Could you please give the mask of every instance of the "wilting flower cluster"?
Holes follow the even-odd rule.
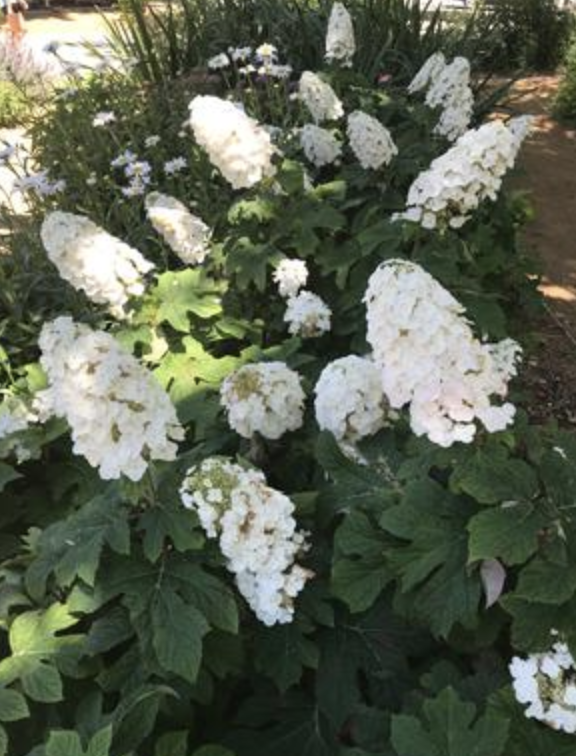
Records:
[[[317,423],[322,430],[328,430],[344,448],[352,446],[361,439],[374,434],[386,425],[391,418],[391,411],[383,392],[380,370],[370,358],[350,355],[329,363],[322,372],[315,387],[315,411]]]
[[[264,475],[259,471],[246,469],[223,458],[213,457],[188,470],[180,491],[181,499],[185,507],[195,510],[207,535],[212,538],[218,538],[221,551],[226,559],[227,567],[234,575],[239,590],[260,621],[269,626],[291,622],[294,614],[294,601],[313,574],[295,562],[306,548],[305,535],[297,530],[292,501],[284,494],[268,486]]]
[[[351,67],[356,48],[353,24],[351,17],[344,5],[339,2],[335,2],[332,7],[329,19],[326,40],[326,50],[325,57],[326,61],[339,63],[345,67]]]
[[[306,158],[318,168],[334,163],[342,155],[342,148],[340,143],[332,133],[331,131],[322,128],[313,124],[307,124],[300,130],[300,142]]]
[[[388,165],[396,154],[398,154],[398,150],[388,130],[375,118],[361,111],[355,111],[348,116],[347,133],[350,146],[361,165],[365,170],[372,169],[376,170],[383,166]]]
[[[302,75],[299,84],[299,97],[310,113],[313,119],[316,124],[327,121],[337,120],[344,115],[344,109],[342,103],[330,85],[325,82],[316,74],[306,70]]]
[[[293,335],[308,338],[318,337],[330,330],[332,313],[328,305],[317,295],[309,291],[300,291],[297,295],[289,298],[283,320],[288,324],[288,331]]]
[[[525,711],[525,716],[539,720],[556,730],[562,730],[571,734],[576,733],[576,663],[566,644],[562,642],[555,642],[549,652],[532,654],[526,658],[514,657],[509,668],[512,676],[515,695],[519,703],[528,705]]]
[[[283,362],[270,362],[243,366],[227,377],[221,387],[221,402],[227,412],[229,424],[238,434],[246,438],[250,438],[257,433],[268,439],[278,439],[286,432],[298,429],[303,424],[303,418],[305,394],[301,386],[300,376]]]
[[[37,407],[43,415],[52,415],[66,419],[71,429],[74,453],[85,457],[105,480],[119,478],[122,474],[135,482],[141,478],[152,460],[174,460],[177,453],[176,441],[183,437],[183,432],[169,398],[155,378],[108,333],[93,330],[65,316],[43,325],[39,341],[41,352],[40,362],[48,378],[48,388],[37,395]]]
[[[190,125],[198,144],[205,149],[212,164],[217,167],[234,189],[248,188],[258,183],[263,179],[274,175],[275,171],[272,158],[276,151],[266,130],[234,104],[214,96],[196,96],[190,104]]]
[[[515,408],[509,402],[497,407],[492,398],[506,396],[510,379],[515,375],[519,346],[509,339],[494,345],[484,344],[475,338],[460,303],[429,274],[416,264],[403,260],[392,260],[382,263],[370,277],[365,297],[367,312],[367,339],[372,348],[374,360],[380,372],[382,388],[392,408],[400,408],[409,404],[411,428],[417,436],[426,435],[434,443],[447,447],[458,441],[470,444],[476,433],[476,421],[480,421],[490,433],[506,428],[514,418]]]
[[[306,263],[302,260],[285,258],[278,265],[273,275],[273,279],[278,285],[278,291],[280,295],[285,298],[289,298],[297,295],[300,289],[306,285],[309,273]]]
[[[61,211],[53,211],[46,216],[41,229],[41,239],[48,256],[57,268],[62,278],[78,289],[83,290],[92,302],[105,305],[114,316],[121,318],[125,316],[125,308],[131,296],[140,296],[144,291],[144,275],[155,267],[136,250],[114,237],[85,217]]]
[[[191,213],[183,203],[173,197],[157,192],[153,192],[146,196],[145,204],[147,215],[155,230],[160,234],[171,249],[184,263],[192,265],[202,263],[209,251],[210,229],[201,219]]]
[[[393,218],[417,222],[425,228],[431,229],[448,225],[453,228],[461,227],[483,200],[496,198],[506,172],[513,166],[523,140],[529,129],[530,117],[513,118],[507,126],[500,121],[492,121],[466,133],[445,153],[434,160],[428,169],[419,174],[410,187],[407,199],[407,210]]]

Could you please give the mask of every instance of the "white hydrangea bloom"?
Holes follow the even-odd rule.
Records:
[[[234,189],[248,188],[275,174],[272,158],[277,151],[265,129],[238,107],[232,103],[213,96],[195,96],[190,105],[190,125],[198,144],[205,149],[213,165],[218,168],[224,177]]]
[[[509,668],[513,681],[514,692],[519,703],[528,705],[525,711],[525,717],[538,719],[556,730],[561,730],[570,734],[576,733],[576,663],[566,644],[556,641],[549,652],[532,654],[526,658],[514,657],[510,663]]]
[[[440,119],[434,129],[434,133],[444,136],[450,141],[454,141],[467,130],[472,116],[474,105],[473,93],[470,87],[470,63],[465,57],[456,57],[450,64],[446,66],[432,79],[426,95],[425,103],[432,108],[442,108]]]
[[[331,132],[318,126],[311,124],[307,124],[300,130],[300,142],[306,158],[318,168],[334,163],[342,155],[342,147],[340,143]]]
[[[309,272],[305,261],[298,259],[291,259],[285,258],[278,265],[273,275],[273,279],[278,285],[278,290],[281,297],[288,298],[297,295],[301,288],[305,286],[308,279]]]
[[[285,433],[302,427],[305,395],[301,385],[300,376],[283,362],[270,362],[243,366],[227,377],[221,386],[221,402],[227,412],[229,424],[238,434],[246,438],[251,438],[256,432],[269,439],[278,439]]]
[[[302,75],[299,84],[299,97],[308,109],[315,123],[321,123],[328,120],[337,120],[344,115],[344,109],[342,103],[332,88],[313,72],[305,71]]]
[[[430,167],[417,176],[408,192],[406,212],[395,215],[393,219],[403,219],[416,222],[426,228],[433,229],[439,226],[461,227],[483,200],[496,198],[506,172],[513,166],[523,139],[529,130],[530,118],[513,119],[508,126],[500,121],[492,121],[466,133],[445,153],[433,161]]]
[[[332,7],[329,19],[326,40],[326,49],[325,58],[327,62],[332,62],[336,61],[345,67],[351,67],[356,48],[354,31],[352,19],[349,13],[345,7],[341,2],[335,2]]]
[[[31,458],[31,453],[22,437],[23,433],[39,421],[38,413],[31,410],[24,401],[9,396],[0,405],[0,459],[5,458],[14,454],[19,464]]]
[[[268,486],[264,475],[259,471],[245,469],[224,458],[212,457],[189,469],[180,491],[181,499],[185,507],[195,510],[208,537],[219,539],[219,546],[227,562],[227,568],[234,574],[238,588],[260,621],[269,626],[291,622],[294,614],[294,600],[313,574],[296,563],[296,559],[306,549],[305,535],[297,530],[292,501],[282,493]]]
[[[408,92],[411,94],[425,90],[437,77],[443,70],[446,64],[445,56],[440,52],[431,55],[425,62],[411,81],[408,87]]]
[[[317,423],[321,429],[330,431],[338,441],[345,445],[354,444],[361,439],[374,434],[386,425],[391,415],[390,408],[383,392],[380,371],[370,358],[349,355],[329,363],[323,370],[315,387],[315,410]]]
[[[201,219],[191,213],[184,204],[175,198],[158,192],[153,192],[147,195],[145,202],[146,211],[149,219],[155,229],[184,263],[191,265],[202,263],[209,252],[210,229]]]
[[[301,291],[298,295],[289,298],[283,320],[289,325],[288,331],[293,335],[309,338],[316,337],[330,331],[332,313],[328,305],[317,295],[309,291]]]
[[[392,260],[382,263],[370,277],[364,300],[367,307],[367,338],[373,350],[374,360],[380,371],[383,391],[394,409],[409,404],[411,428],[417,436],[426,435],[434,443],[447,447],[457,441],[471,443],[477,430],[476,421],[480,421],[489,432],[503,430],[513,419],[516,410],[512,404],[493,405],[493,398],[506,396],[509,381],[516,373],[516,361],[521,348],[510,339],[498,345],[484,344],[475,338],[459,302],[421,267],[405,260]]]
[[[111,235],[84,216],[55,210],[46,216],[41,228],[41,239],[48,256],[57,268],[61,277],[78,289],[83,290],[91,301],[108,306],[109,311],[117,318],[125,317],[125,308],[130,298],[142,295],[145,290],[143,276],[155,268],[137,250]]]
[[[43,415],[50,414],[66,419],[71,429],[74,453],[85,457],[91,466],[98,468],[101,479],[117,479],[123,474],[135,482],[143,476],[151,460],[174,460],[177,453],[176,441],[184,436],[169,398],[153,376],[109,334],[74,322],[70,317],[60,317],[43,325],[39,341],[41,352],[40,362],[48,378],[49,387],[37,395],[36,407]]]
[[[398,151],[389,131],[375,118],[361,111],[355,111],[348,116],[347,134],[351,149],[364,169],[372,169],[376,170],[385,165],[389,164]]]

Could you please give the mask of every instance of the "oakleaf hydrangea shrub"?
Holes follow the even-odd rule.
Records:
[[[1,575],[0,753],[27,756],[148,756],[298,756],[520,756],[576,753],[576,563],[576,437],[565,430],[531,425],[522,387],[533,285],[516,236],[525,209],[504,187],[530,126],[525,120],[468,127],[469,66],[436,53],[405,89],[384,86],[357,73],[353,14],[337,3],[329,19],[323,71],[288,71],[281,50],[261,39],[214,54],[201,87],[164,100],[166,112],[140,97],[122,103],[127,85],[121,76],[95,86],[100,96],[60,92],[50,118],[62,124],[82,110],[87,144],[71,160],[35,166],[61,186],[54,192],[30,191],[26,236],[13,235],[14,256],[0,261],[16,291],[26,290],[13,271],[28,249],[49,276],[50,297],[29,297],[24,329],[9,309],[0,334]],[[28,288],[45,292],[42,274]]]

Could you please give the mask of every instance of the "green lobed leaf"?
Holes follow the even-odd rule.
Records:
[[[363,611],[371,606],[386,586],[393,578],[393,574],[387,564],[385,554],[389,538],[369,520],[368,516],[357,509],[348,514],[336,532],[335,541],[336,554],[334,558],[331,585],[334,595],[346,602],[352,612]]]
[[[531,501],[539,492],[539,483],[534,469],[523,460],[511,458],[502,446],[494,446],[486,449],[478,449],[473,456],[461,465],[457,467],[450,480],[451,486],[456,492],[462,492],[471,496],[479,502],[485,504],[492,504],[509,501]]]
[[[153,653],[162,669],[167,673],[174,673],[191,682],[196,681],[202,656],[202,640],[211,626],[235,633],[238,623],[236,603],[233,595],[226,585],[208,573],[200,566],[175,553],[165,554],[156,564],[139,559],[118,558],[103,572],[102,583],[105,588],[103,599],[108,600],[116,596],[122,596],[122,601],[129,611],[132,625],[138,634],[143,654]]]
[[[456,623],[473,624],[476,620],[481,591],[478,576],[468,572],[468,550],[466,526],[471,509],[467,502],[454,496],[440,485],[429,479],[420,479],[408,485],[401,504],[390,508],[381,515],[380,522],[383,528],[406,543],[400,543],[388,553],[389,564],[399,577],[402,595],[398,600],[398,605],[404,612],[430,627],[435,635],[446,636]]]
[[[315,643],[305,635],[303,628],[295,621],[289,624],[279,625],[269,628],[257,629],[254,661],[256,667],[260,672],[273,680],[280,691],[284,692],[300,681],[305,668],[316,668],[318,663],[318,649]]]
[[[77,660],[82,652],[83,635],[75,634],[59,635],[61,631],[67,630],[78,622],[77,618],[71,615],[65,604],[54,604],[46,610],[27,611],[17,617],[10,627],[9,639],[12,655],[0,662],[0,685],[7,685],[19,678],[24,691],[30,698],[47,703],[61,699],[62,693],[59,669],[75,669]]]
[[[165,588],[156,594],[150,606],[150,616],[153,647],[160,665],[166,670],[175,673],[192,683],[197,679],[202,657],[202,638],[210,628],[203,615],[194,607],[185,603],[175,592]]]
[[[538,550],[538,535],[547,522],[547,516],[535,504],[515,504],[504,507],[486,509],[474,516],[467,525],[470,534],[469,549],[469,561],[473,561],[491,558],[499,558],[508,565],[522,564]]]
[[[504,752],[508,735],[508,721],[491,711],[478,718],[475,704],[461,701],[453,688],[447,688],[434,699],[425,700],[421,717],[400,714],[392,717],[391,741],[399,756],[501,756]]]
[[[130,550],[130,532],[128,524],[129,511],[123,501],[118,487],[114,485],[107,487],[102,494],[95,497],[67,518],[48,527],[41,535],[37,543],[38,556],[29,568],[26,578],[28,588],[35,597],[44,594],[46,581],[50,574],[54,573],[59,584],[64,587],[70,586],[77,577],[89,585],[93,585],[104,547],[108,547],[120,554],[128,554]]]
[[[151,294],[159,303],[157,318],[158,322],[166,321],[177,331],[188,333],[190,329],[189,315],[192,314],[202,319],[212,318],[222,313],[221,297],[223,292],[223,287],[210,280],[202,270],[187,268],[180,271],[167,271],[159,275],[157,285]]]

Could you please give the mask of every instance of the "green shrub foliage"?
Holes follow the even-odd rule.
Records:
[[[440,114],[400,86],[333,64],[323,73],[343,102],[345,112],[364,110],[388,129],[399,151],[385,167],[364,170],[346,142],[343,120],[329,126],[344,145],[339,162],[317,168],[303,157],[296,130],[310,120],[302,102],[291,96],[300,72],[285,80],[217,74],[209,84],[218,95],[232,94],[258,122],[280,127],[274,175],[234,191],[184,123],[191,96],[207,82],[187,79],[159,89],[116,77],[93,80],[74,92],[62,92],[33,128],[34,155],[65,188],[47,196],[30,192],[30,215],[12,219],[11,255],[1,257],[2,293],[0,369],[4,399],[0,421],[47,388],[60,390],[51,371],[83,358],[80,351],[39,353],[38,338],[48,322],[65,315],[101,334],[101,350],[121,344],[126,372],[135,366],[167,392],[185,432],[175,459],[149,460],[145,475],[105,480],[78,450],[74,429],[58,416],[0,435],[1,562],[0,754],[19,756],[534,756],[572,756],[575,737],[526,717],[512,690],[511,658],[548,651],[555,638],[576,651],[576,533],[573,516],[576,493],[576,439],[569,432],[529,424],[520,381],[509,392],[518,409],[514,423],[496,434],[479,429],[473,442],[440,447],[412,430],[407,408],[397,410],[386,426],[351,450],[316,424],[313,391],[321,372],[337,357],[367,354],[365,288],[376,267],[393,258],[417,263],[463,304],[474,337],[494,342],[512,336],[530,347],[525,318],[539,307],[531,271],[516,238],[527,211],[523,199],[504,192],[483,201],[462,228],[428,228],[391,218],[404,210],[411,182],[451,145],[432,132]],[[249,492],[260,491],[262,508],[291,500],[299,533],[305,531],[309,547],[297,556],[308,577],[289,622],[265,625],[243,599],[221,542],[209,535],[198,507],[184,507],[181,491],[188,470],[215,456],[228,458]],[[157,267],[145,275],[145,291],[131,299],[122,320],[59,276],[39,238],[40,223],[54,209],[81,214],[138,250]],[[306,398],[301,425],[278,439],[234,432],[220,401],[221,384],[243,365],[282,362],[299,374]],[[209,251],[202,265],[185,265],[156,231],[145,213],[145,192],[153,189],[175,196],[193,210],[210,229]],[[285,257],[307,262],[307,288],[322,297],[332,312],[330,332],[310,339],[288,332],[273,273]],[[92,421],[94,439],[108,420],[103,402]],[[174,173],[165,165],[177,157],[187,162]],[[82,387],[67,406],[82,408]],[[192,496],[208,484],[197,475]],[[144,193],[130,191],[146,174]],[[106,237],[102,255],[118,242]],[[143,411],[145,396],[131,411]]]
[[[563,120],[571,122],[576,121],[576,37],[573,38],[565,56],[563,74],[554,104],[554,112],[556,116]]]

